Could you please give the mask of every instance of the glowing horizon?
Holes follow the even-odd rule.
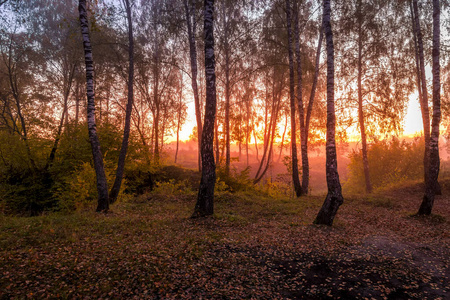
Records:
[[[423,126],[421,113],[420,106],[417,99],[416,99],[415,95],[411,95],[407,105],[407,111],[405,117],[403,121],[403,132],[401,136],[410,137],[422,134],[423,130]],[[180,141],[185,142],[189,140],[189,136],[191,135],[193,130],[196,125],[195,113],[194,102],[189,102],[187,112],[188,117],[185,123],[182,127],[180,133]],[[176,141],[176,134],[168,138],[168,142]],[[354,138],[349,138],[352,140]]]

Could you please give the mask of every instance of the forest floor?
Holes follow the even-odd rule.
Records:
[[[371,196],[346,196],[332,227],[311,225],[323,201],[323,196],[310,196],[298,199],[270,197],[257,192],[221,193],[216,199],[216,216],[204,219],[189,219],[195,203],[195,192],[153,193],[114,204],[109,214],[98,214],[87,210],[66,215],[55,213],[29,218],[0,216],[0,299],[22,298],[200,299],[450,299],[450,180],[442,183],[444,196],[437,196],[432,216],[426,217],[413,216],[419,207],[422,196],[420,185],[408,185],[377,193]]]

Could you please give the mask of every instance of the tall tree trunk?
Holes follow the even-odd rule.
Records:
[[[291,118],[291,137],[292,159],[292,176],[294,187],[295,192],[297,197],[300,197],[302,194],[302,189],[299,178],[298,164],[297,151],[296,139],[295,104],[295,93],[294,88],[295,84],[294,79],[294,67],[292,45],[291,15],[291,8],[290,1],[286,0],[286,16],[287,22],[288,42],[289,62],[290,84],[290,96]]]
[[[311,89],[310,97],[307,110],[305,123],[306,139],[307,143],[308,141],[309,129],[312,110],[314,102],[316,89],[317,85],[320,66],[320,56],[324,31],[323,26],[320,28],[318,44],[316,53],[315,70],[313,81],[313,83]]]
[[[419,19],[419,14],[418,9],[417,0],[413,0],[413,5],[415,25],[415,35],[417,38],[419,64],[420,68],[420,78],[421,86],[418,88],[421,89],[422,94],[422,98],[420,104],[422,113],[422,117],[424,130],[425,147],[424,158],[424,170],[425,184],[427,185],[428,178],[429,162],[430,138],[430,122],[428,102],[428,95],[426,83],[424,53],[422,36]]]
[[[206,98],[204,124],[202,136],[202,146],[201,150],[202,160],[202,175],[195,210],[192,217],[203,217],[213,214],[214,190],[216,178],[213,147],[214,131],[214,127],[216,111],[216,86],[215,63],[213,26],[214,0],[204,0],[204,26],[205,48],[205,64],[206,86]]]
[[[228,37],[228,25],[226,21],[226,15],[225,4],[223,4],[222,9],[222,15],[224,30],[223,36],[224,40],[225,68],[225,122],[224,126],[225,136],[226,157],[225,162],[225,173],[228,177],[229,174],[230,166],[231,151],[230,146],[230,65],[229,67],[230,61],[230,53]]]
[[[417,43],[417,35],[415,23],[415,16],[413,7],[413,3],[414,2],[410,1],[410,8],[412,23],[412,28],[414,44],[415,59],[416,67],[416,76],[419,99],[419,103],[421,108],[422,116],[424,115],[422,105],[423,100],[421,84],[421,76],[420,65],[419,52]],[[425,170],[424,170],[424,174],[427,171]],[[425,175],[424,176],[424,181],[425,179]]]
[[[309,132],[312,110],[314,102],[318,79],[320,66],[320,56],[324,31],[322,26],[320,29],[317,49],[316,51],[315,70],[312,87],[311,88],[310,98],[308,104],[306,115],[305,124],[305,147],[306,154],[308,151],[308,146]],[[309,160],[308,162],[307,169],[304,169],[303,172],[307,171],[308,176],[303,177],[304,181],[303,182],[303,187],[307,190],[309,190]]]
[[[418,213],[420,215],[430,215],[433,207],[436,188],[440,165],[439,152],[439,127],[441,118],[440,103],[440,61],[439,63],[440,55],[440,5],[439,0],[433,0],[433,44],[432,57],[433,63],[432,67],[433,79],[433,105],[432,128],[429,149],[429,162],[428,179],[426,182],[426,189],[424,197]]]
[[[129,44],[128,51],[129,61],[128,84],[128,99],[126,109],[125,121],[123,138],[121,148],[119,155],[118,164],[116,171],[116,175],[114,183],[109,195],[110,203],[114,203],[117,199],[120,189],[124,171],[125,163],[129,141],[130,130],[131,116],[133,106],[134,96],[133,90],[134,82],[134,49],[133,32],[131,14],[131,8],[129,0],[124,0],[127,15]]]
[[[198,87],[197,80],[197,54],[195,38],[196,26],[195,10],[195,6],[196,0],[192,0],[191,10],[189,9],[188,0],[184,0],[184,3],[188,30],[188,34],[190,51],[190,61],[192,77],[192,86],[194,97],[195,112],[197,125],[198,145],[198,168],[201,173],[201,142],[202,132],[201,109],[200,104]]]
[[[154,155],[153,159],[156,166],[158,166],[160,162],[160,147],[159,143],[160,133],[159,127],[160,119],[160,113],[161,107],[159,91],[160,70],[159,66],[160,62],[160,54],[158,34],[158,24],[157,20],[159,12],[158,4],[155,2],[153,7],[154,11],[153,10],[154,15],[153,30],[155,34],[156,38],[154,40],[153,66],[153,75],[154,79],[153,90],[153,99],[155,110],[154,125]]]
[[[215,161],[216,165],[219,165],[220,163],[220,148],[219,141],[218,122],[217,118],[215,118],[214,131],[214,136],[215,142],[214,140],[215,154]]]
[[[96,173],[97,188],[98,194],[98,205],[96,210],[99,212],[107,212],[109,208],[109,202],[107,182],[104,167],[100,144],[97,134],[95,116],[95,104],[94,81],[94,74],[92,50],[89,33],[88,21],[86,7],[86,0],[79,0],[79,6],[78,6],[80,18],[81,30],[85,55],[86,75],[87,110],[87,119],[89,135],[93,156],[94,166]]]
[[[300,44],[300,40],[299,21],[298,0],[294,0],[294,25],[295,47],[295,51],[297,62],[297,101],[299,112],[299,117],[300,135],[301,145],[302,167],[302,183],[301,185],[303,194],[307,194],[309,185],[309,164],[307,146],[307,137],[305,125],[305,117],[303,100],[302,93],[302,72],[301,61]]]
[[[180,84],[179,103],[178,110],[177,129],[176,145],[175,158],[175,165],[177,162],[177,160],[179,148],[179,135],[181,127],[182,108],[183,92],[183,74],[184,73],[180,72]]]
[[[338,209],[343,202],[343,198],[341,188],[337,166],[337,161],[335,137],[335,116],[334,93],[334,50],[332,29],[330,21],[331,13],[330,0],[324,0],[323,19],[323,25],[325,32],[327,51],[327,129],[326,152],[326,174],[328,193],[322,207],[317,216],[314,222],[316,224],[323,224],[331,226]]]
[[[372,187],[370,179],[369,167],[368,158],[367,139],[366,135],[364,114],[363,107],[362,84],[362,49],[363,51],[362,30],[363,17],[362,12],[362,0],[358,0],[357,7],[358,29],[358,72],[357,76],[358,100],[358,118],[361,136],[363,165],[365,180],[366,189],[366,193],[372,193]]]

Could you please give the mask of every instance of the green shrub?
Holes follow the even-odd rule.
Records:
[[[422,179],[424,170],[423,165],[424,143],[423,138],[416,138],[410,142],[393,137],[391,140],[378,140],[369,145],[368,156],[370,176],[371,182],[374,189],[397,184],[407,180],[413,180]],[[357,193],[363,193],[365,190],[365,181],[361,151],[354,150],[350,155],[349,172],[349,176],[343,187],[347,191]]]
[[[227,188],[225,189],[231,192],[240,191],[245,191],[254,188],[253,181],[250,177],[250,172],[252,168],[248,167],[241,171],[239,171],[234,167],[231,168],[229,174],[226,174],[225,170],[222,166],[217,169],[217,177],[218,179],[216,183],[217,184],[221,185],[223,181],[223,183]]]
[[[177,195],[189,193],[192,193],[192,191],[188,185],[187,181],[184,181],[178,182],[173,179],[165,182],[156,182],[155,187],[153,190],[153,193],[168,195]]]

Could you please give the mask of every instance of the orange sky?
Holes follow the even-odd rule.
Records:
[[[411,136],[423,130],[423,124],[422,126],[420,107],[418,102],[415,96],[411,96],[408,105],[407,113],[404,122],[404,135]],[[195,118],[195,112],[193,102],[188,104],[188,117],[185,124],[184,124],[180,133],[180,140],[184,141],[188,140],[196,123]],[[176,140],[176,135],[168,139],[168,142]]]

